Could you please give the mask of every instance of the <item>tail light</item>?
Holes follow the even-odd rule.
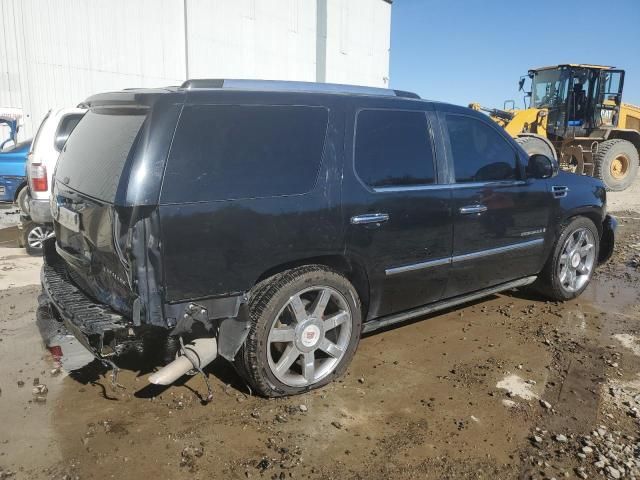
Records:
[[[46,192],[48,189],[48,184],[46,167],[43,165],[31,165],[30,172],[30,177],[31,189],[36,192]]]

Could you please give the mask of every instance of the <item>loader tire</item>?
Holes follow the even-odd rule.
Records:
[[[539,138],[531,136],[524,136],[515,138],[516,143],[518,143],[525,151],[529,156],[536,154],[541,154],[546,156],[551,159],[557,158],[554,152],[547,142]]]
[[[605,186],[608,191],[622,191],[629,187],[633,182],[637,175],[639,164],[639,157],[637,149],[631,142],[621,139],[614,139],[601,142],[594,157],[594,176],[602,180]]]

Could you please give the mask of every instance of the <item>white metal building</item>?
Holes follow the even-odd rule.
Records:
[[[30,136],[49,108],[73,106],[93,93],[132,87],[178,85],[187,78],[255,78],[312,81],[384,86],[388,84],[390,36],[391,0],[0,0],[0,107],[18,107],[23,109],[25,119],[21,137]]]

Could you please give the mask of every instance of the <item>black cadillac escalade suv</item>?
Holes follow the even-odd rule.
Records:
[[[168,384],[195,366],[200,368],[219,355],[232,362],[255,391],[267,396],[288,395],[321,386],[345,372],[362,333],[500,291],[529,285],[556,301],[574,298],[586,288],[596,266],[610,257],[614,242],[615,220],[606,214],[605,189],[598,179],[559,172],[555,160],[537,154],[530,157],[499,127],[483,115],[466,108],[423,100],[411,93],[383,89],[307,83],[228,80],[190,80],[178,88],[130,90],[93,96],[85,101],[89,109],[68,140],[58,162],[52,201],[56,238],[46,243],[42,283],[56,317],[99,359],[117,355],[154,333],[184,340],[178,358],[149,377],[151,382]]]

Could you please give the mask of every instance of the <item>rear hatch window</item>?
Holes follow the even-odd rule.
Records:
[[[70,135],[58,160],[56,175],[56,180],[76,190],[99,200],[110,203],[114,202],[124,167],[146,116],[147,110],[139,108],[99,108],[88,111]]]

